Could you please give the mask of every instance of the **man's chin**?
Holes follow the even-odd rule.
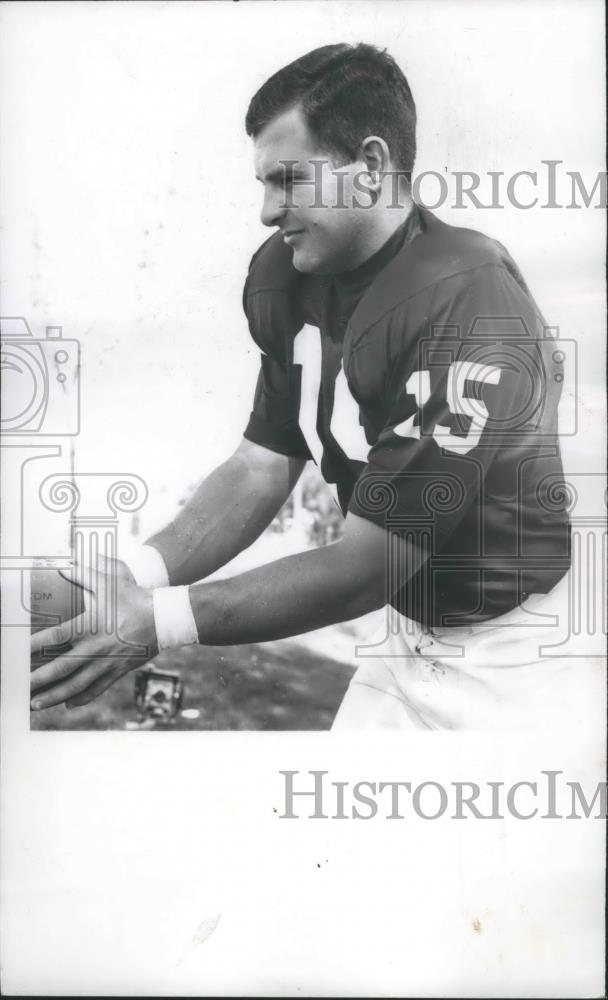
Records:
[[[322,274],[327,273],[323,266],[323,262],[315,255],[305,251],[303,248],[298,249],[294,247],[292,262],[295,269],[300,272],[305,273],[311,273]]]
[[[301,250],[294,249],[293,253],[292,262],[295,269],[303,273],[312,273],[315,269],[315,262],[309,254]]]

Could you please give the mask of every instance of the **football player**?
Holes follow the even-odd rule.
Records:
[[[559,725],[588,711],[595,681],[580,668],[577,675],[538,648],[554,641],[555,615],[563,612],[570,558],[568,512],[558,498],[563,476],[556,425],[564,362],[514,261],[501,245],[476,232],[447,225],[412,201],[410,183],[416,149],[416,109],[406,78],[389,54],[368,45],[335,44],[312,51],[273,75],[252,98],[245,122],[263,195],[262,222],[276,231],[253,256],[244,289],[244,307],[252,337],[262,354],[251,416],[237,451],[207,478],[169,526],[148,541],[131,565],[108,562],[94,577],[79,578],[93,602],[103,600],[110,583],[117,588],[120,636],[155,651],[189,643],[214,645],[262,642],[318,629],[387,606],[386,627],[368,643],[334,725],[457,729]],[[309,459],[317,463],[345,517],[341,541],[287,557],[227,580],[199,583],[253,542],[274,518]],[[143,658],[124,656],[124,647],[85,626],[75,641],[69,624],[34,636],[34,652],[72,636],[73,648],[33,672],[33,707],[86,704]]]

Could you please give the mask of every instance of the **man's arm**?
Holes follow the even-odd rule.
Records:
[[[209,475],[198,488],[193,496],[170,524],[146,542],[159,551],[166,565],[171,585],[182,585],[203,579],[228,562],[255,541],[270,523],[290,494],[306,463],[302,460],[276,453],[244,438],[232,456]]]
[[[394,544],[390,555],[399,560],[398,581],[388,572],[389,534],[376,524],[350,513],[346,518],[344,534],[341,540],[325,547],[286,557],[227,580],[200,584],[190,588],[189,593],[200,643],[214,645],[262,642],[299,634],[360,616],[381,607],[390,600],[389,580],[393,581],[393,590],[403,585],[421,566],[428,554],[410,541],[400,539],[398,556]]]

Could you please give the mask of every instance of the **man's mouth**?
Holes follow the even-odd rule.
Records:
[[[282,235],[285,242],[288,243],[292,241],[295,238],[302,234],[305,230],[290,230],[288,231],[283,231]]]

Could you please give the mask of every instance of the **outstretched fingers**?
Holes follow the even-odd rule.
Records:
[[[77,651],[63,654],[33,671],[30,678],[30,684],[32,695],[36,694],[36,702],[41,700],[45,703],[34,707],[47,707],[58,702],[51,699],[56,690],[63,690],[67,683],[70,687],[70,693],[78,693],[91,683],[100,672],[107,668],[107,657],[100,657],[96,649],[95,639],[88,639],[79,644]],[[86,675],[87,679],[83,685],[83,669],[90,666],[96,676]],[[40,692],[43,688],[52,688],[48,691]],[[60,698],[60,702],[66,699]]]

